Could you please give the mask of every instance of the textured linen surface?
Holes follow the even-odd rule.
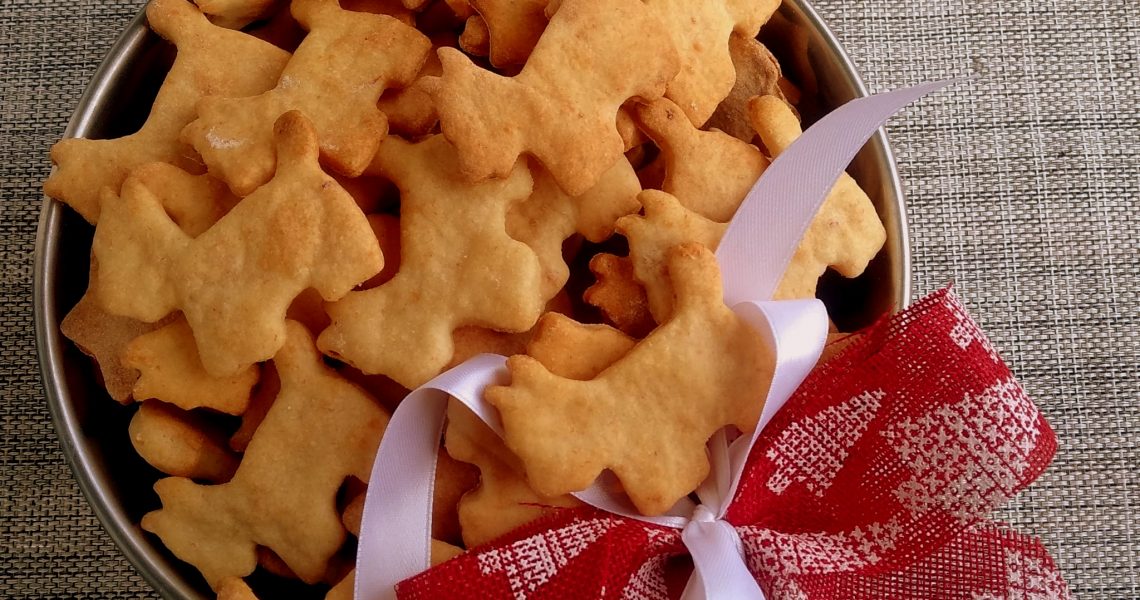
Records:
[[[1140,598],[1140,506],[1140,366],[1137,197],[1140,187],[1140,5],[1130,0],[997,0],[985,4],[958,0],[817,0],[813,3],[844,43],[874,92],[946,77],[974,75],[972,82],[924,101],[891,122],[890,130],[909,204],[917,297],[953,280],[970,309],[1056,430],[1060,445],[1052,468],[996,517],[1043,538],[1077,598]],[[34,235],[41,202],[40,184],[50,168],[46,148],[59,136],[88,79],[115,37],[142,5],[134,1],[0,0],[0,252],[3,258],[0,319],[0,598],[98,598],[154,596],[97,523],[65,464],[44,401],[36,364],[31,304]]]

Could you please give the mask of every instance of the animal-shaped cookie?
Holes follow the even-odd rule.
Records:
[[[185,411],[172,405],[157,400],[149,400],[142,403],[130,422],[128,433],[132,445],[138,454],[151,465],[165,474],[217,483],[228,481],[239,466],[239,457],[228,448],[222,428],[199,413]]]
[[[577,196],[592,188],[602,174],[623,156],[624,144],[616,128],[617,112],[624,101],[635,97],[650,100],[660,97],[678,69],[677,53],[661,22],[641,0],[565,0],[557,10],[521,72],[509,79],[478,67],[459,51],[443,48],[438,52],[443,66],[440,89],[435,95],[443,133],[458,149],[463,173],[473,182],[507,175],[521,154],[531,154],[541,161],[565,192]]]
[[[735,81],[735,73],[729,52],[728,41],[735,25],[735,20],[729,10],[725,0],[647,0],[647,4],[665,25],[680,57],[680,68],[678,73],[668,84],[665,95],[680,106],[694,126],[702,126],[713,113],[720,102],[728,95]]]
[[[522,160],[508,177],[471,185],[459,175],[456,151],[441,135],[413,144],[392,136],[385,139],[376,155],[373,170],[396,183],[402,194],[400,213],[400,269],[392,279],[376,288],[351,293],[327,308],[333,324],[320,335],[318,343],[323,352],[344,360],[368,374],[385,374],[408,388],[415,388],[440,372],[454,355],[453,332],[462,326],[475,325],[503,331],[524,332],[532,327],[544,307],[541,266],[533,250],[506,234],[506,214],[510,207],[531,195],[532,179]]]
[[[206,372],[199,357],[190,325],[181,317],[163,327],[136,337],[128,344],[121,357],[124,366],[137,370],[140,375],[132,390],[135,400],[158,399],[183,409],[206,408],[233,415],[243,414],[249,403],[252,389],[259,379],[259,368],[254,364],[231,376],[215,377]]]
[[[174,320],[176,316],[172,315],[153,324],[132,318],[110,314],[101,307],[96,299],[98,269],[96,261],[92,258],[87,291],[60,322],[61,333],[75,344],[81,351],[95,362],[99,370],[99,377],[109,396],[116,401],[125,404],[131,403],[134,385],[139,376],[138,370],[122,365],[121,358],[129,343],[137,337],[160,328]]]
[[[829,266],[846,278],[860,275],[886,242],[886,232],[873,204],[867,194],[849,174],[842,173],[802,238],[775,293],[777,299],[813,297],[818,279]],[[768,150],[777,156],[801,135],[802,130],[792,109],[778,96],[760,96],[749,102],[750,122]]]
[[[195,566],[212,586],[218,586],[228,576],[245,576],[257,565],[256,547],[267,546],[301,579],[311,583],[323,579],[330,560],[347,537],[337,509],[337,493],[346,477],[353,476],[366,482],[388,416],[373,399],[325,365],[304,327],[291,321],[286,326],[286,342],[272,359],[282,381],[279,395],[253,437],[233,478],[223,485],[205,486],[180,477],[161,479],[155,486],[163,507],[144,516],[141,527],[157,535],[177,557]]]
[[[869,198],[852,178],[844,172],[809,226],[787,267],[774,295],[774,299],[813,298],[819,278],[829,266],[846,277],[855,277],[863,271],[885,242],[885,231]],[[710,219],[687,207],[670,194],[651,190],[642,193],[639,198],[644,207],[644,215],[632,215],[618,219],[617,228],[629,241],[635,275],[645,286],[652,315],[659,323],[671,312],[672,296],[666,268],[666,257],[670,247],[687,242],[697,242],[715,250],[728,224]],[[752,124],[766,147],[777,155],[801,134],[797,117],[782,99],[773,96],[755,98],[749,105]],[[667,188],[677,190],[712,190],[697,173],[673,180]],[[742,191],[743,179],[735,192],[730,188],[719,197],[729,200]],[[695,194],[692,198],[705,201],[700,206],[706,210],[713,205],[706,201],[716,196]],[[720,133],[721,142],[728,140],[747,149],[752,147]],[[734,202],[722,201],[718,204],[726,213]],[[708,135],[704,132],[688,132],[688,138]]]
[[[125,404],[132,399],[136,382],[139,378],[138,365],[123,364],[129,344],[138,337],[164,327],[177,319],[178,315],[171,315],[153,323],[109,313],[100,306],[97,300],[97,260],[92,255],[87,291],[60,323],[61,332],[97,362],[105,389],[114,400]],[[192,175],[172,165],[164,163],[150,163],[131,170],[131,178],[154,193],[166,213],[189,237],[196,237],[207,229],[232,208],[238,199],[230,194],[224,184],[205,175]],[[240,400],[235,405],[233,396],[219,398],[212,395],[197,397],[207,405],[228,412],[239,410]],[[195,350],[191,347],[188,352],[179,352],[175,368],[186,367],[199,361]],[[222,406],[232,408],[227,411]]]
[[[670,278],[667,258],[672,248],[687,243],[696,243],[710,249],[715,249],[727,228],[727,224],[712,221],[685,207],[672,195],[656,190],[645,190],[638,198],[644,208],[643,215],[632,215],[618,219],[617,230],[628,239],[630,251],[629,255],[635,278],[644,285],[650,312],[656,322],[663,322],[673,313],[674,291]]]
[[[669,274],[677,300],[672,316],[621,358],[590,380],[580,381],[557,376],[529,355],[511,357],[507,363],[511,376],[511,385],[487,388],[486,397],[502,414],[506,444],[522,461],[529,482],[538,494],[554,496],[586,488],[605,468],[613,471],[638,510],[651,516],[667,511],[677,500],[693,491],[709,472],[705,443],[717,429],[730,424],[749,432],[757,423],[771,376],[772,356],[756,331],[723,304],[719,272],[712,252],[695,243],[673,247],[668,256]]]
[[[316,135],[307,120],[297,112],[288,112],[279,119],[275,131],[278,159],[277,177],[235,207],[215,225],[193,239],[172,221],[155,195],[140,183],[127,180],[121,197],[105,196],[103,218],[96,230],[93,247],[99,266],[98,301],[107,311],[145,321],[155,321],[176,310],[182,310],[192,330],[204,368],[214,376],[227,376],[274,355],[285,339],[285,313],[294,299],[312,286],[327,300],[336,300],[381,269],[383,261],[376,238],[353,199],[318,167]]]
[[[481,16],[476,14],[468,17],[465,23],[464,28],[458,39],[459,47],[472,56],[486,57],[490,51],[490,34],[487,28],[487,24]]]
[[[664,165],[665,174],[661,189],[675,196],[682,205],[709,219],[721,222],[728,222],[770,161],[756,147],[719,131],[701,131],[684,118],[681,108],[666,98],[650,104],[640,105],[633,109],[636,120],[649,137],[657,144],[661,152],[657,160]]]
[[[784,98],[781,86],[782,72],[779,62],[764,44],[754,38],[735,33],[729,38],[729,51],[736,74],[736,81],[728,95],[720,104],[705,125],[709,128],[717,128],[745,142],[751,142],[757,134],[749,123],[747,107],[749,100],[756,96],[772,95]]]
[[[286,3],[282,0],[193,0],[199,9],[204,13],[211,16],[214,23],[221,26],[233,29],[239,29],[254,21],[268,17]]]
[[[146,122],[137,133],[110,140],[64,139],[53,146],[51,156],[56,168],[44,185],[45,193],[68,204],[93,224],[99,219],[101,191],[106,187],[116,194],[132,169],[151,162],[171,163],[185,169],[201,171],[201,165],[192,148],[179,141],[180,130],[195,118],[195,105],[204,95],[243,96],[258,94],[272,87],[289,58],[289,53],[252,36],[213,25],[188,0],[152,0],[147,7],[148,22],[154,31],[177,47],[177,56],[153,104]]]
[[[644,337],[656,325],[649,310],[649,301],[645,288],[636,278],[633,263],[630,258],[601,252],[590,259],[589,268],[597,281],[583,292],[583,300],[601,311],[606,320],[619,330],[631,336],[639,338]]]
[[[620,160],[603,174],[596,185],[581,196],[575,197],[566,194],[541,165],[533,164],[534,190],[528,199],[512,207],[507,216],[507,233],[512,237],[527,244],[537,254],[543,273],[543,301],[553,297],[567,282],[569,270],[563,255],[563,243],[576,232],[594,242],[601,242],[612,235],[614,224],[619,217],[636,212],[640,207],[636,197],[641,188],[635,172],[627,161]]]
[[[448,423],[445,436],[447,452],[457,459],[474,464],[479,468],[481,479],[479,487],[467,493],[459,503],[459,518],[465,545],[471,547],[483,544],[558,507],[576,507],[582,504],[571,495],[545,497],[534,492],[525,480],[521,463],[506,447],[500,438],[465,408],[453,401],[448,405]],[[634,340],[611,328],[601,325],[583,325],[557,313],[547,313],[536,326],[526,352],[558,376],[584,380],[591,379],[626,353],[635,344]]]
[[[546,28],[547,20],[545,13],[549,0],[472,0],[472,4],[485,22],[489,37],[489,59],[492,65],[500,67],[525,63]]]
[[[198,117],[184,129],[181,136],[199,152],[212,174],[225,181],[238,196],[247,196],[272,176],[276,162],[272,124],[285,112],[299,110],[312,120],[319,141],[322,163],[334,172],[352,177],[362,174],[387,130],[387,120],[376,104],[386,88],[408,85],[422,67],[431,43],[426,36],[391,16],[342,10],[336,0],[294,0],[290,10],[308,33],[282,72],[275,88],[262,94],[245,98],[208,97],[198,103]]]

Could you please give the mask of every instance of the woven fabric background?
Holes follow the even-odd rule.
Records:
[[[815,5],[843,41],[874,92],[945,77],[974,75],[970,82],[926,100],[892,121],[890,132],[908,195],[917,294],[926,294],[951,280],[1056,429],[1062,446],[1049,472],[1000,515],[1023,531],[1041,534],[1078,598],[1131,599],[1140,597],[1140,318],[1140,216],[1140,5],[1130,0],[997,0],[981,3],[958,0],[816,0]],[[46,149],[60,135],[88,79],[111,42],[140,7],[138,0],[0,0],[0,376],[0,598],[82,598],[149,597],[155,595],[116,549],[93,516],[64,462],[41,390],[36,363],[31,304],[35,229],[42,200],[40,186],[50,167]]]

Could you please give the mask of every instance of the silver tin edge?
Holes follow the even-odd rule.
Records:
[[[203,596],[169,568],[139,527],[128,518],[123,509],[107,492],[110,487],[105,469],[93,460],[81,433],[82,425],[66,383],[61,348],[65,342],[59,329],[60,319],[54,302],[61,217],[65,206],[45,196],[37,231],[33,288],[33,308],[37,349],[41,375],[51,414],[63,453],[94,513],[114,542],[149,584],[164,597],[182,600],[202,600]],[[140,11],[113,45],[94,74],[64,132],[64,137],[86,137],[98,118],[97,109],[105,99],[115,80],[131,67],[130,59],[142,45],[148,33],[145,13]]]

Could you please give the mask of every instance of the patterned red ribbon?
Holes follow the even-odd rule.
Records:
[[[988,520],[988,515],[1042,474],[1056,451],[1056,436],[949,287],[927,297],[904,312],[865,331],[852,345],[812,373],[760,436],[726,519],[737,528],[749,568],[770,600],[927,599],[997,600],[1064,599],[1071,597],[1061,575],[1037,538],[1020,535]],[[592,509],[563,510],[402,582],[397,588],[399,598],[677,598],[689,574],[680,532]]]

